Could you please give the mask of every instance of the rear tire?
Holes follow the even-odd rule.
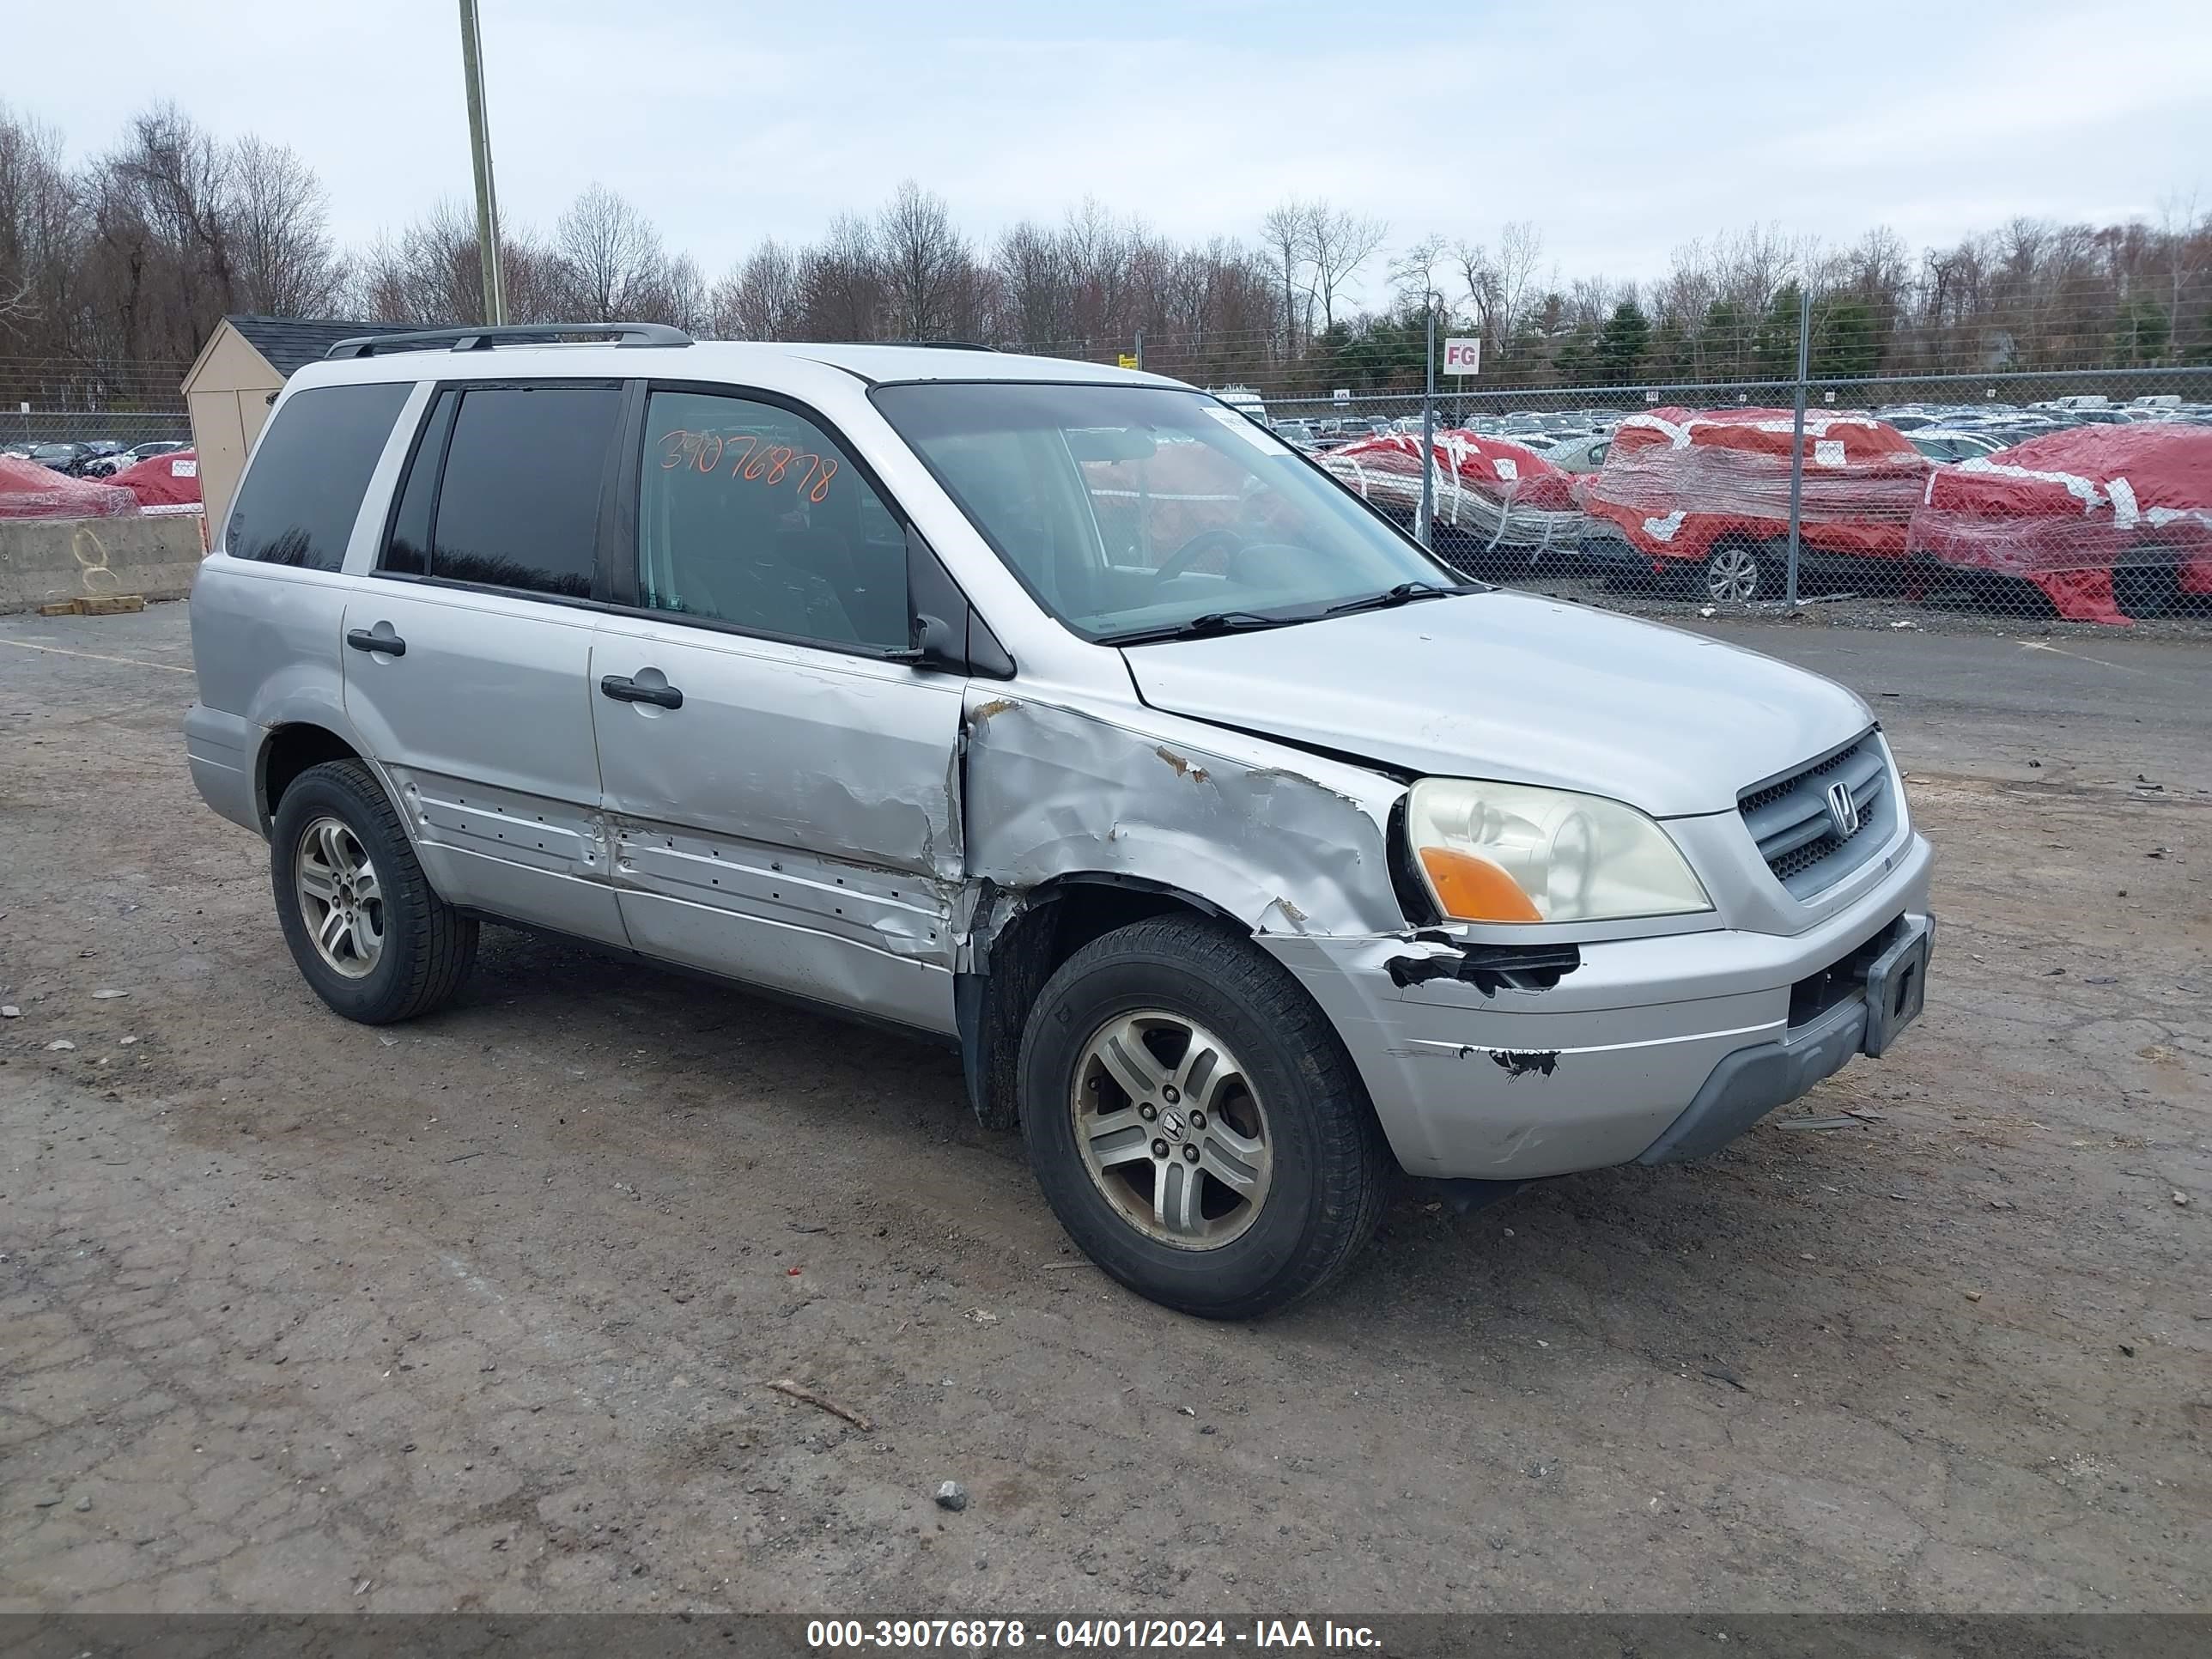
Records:
[[[1072,956],[1048,981],[1027,1022],[1020,1061],[1022,1128],[1033,1170],[1056,1216],[1091,1260],[1125,1285],[1170,1308],[1214,1319],[1254,1318],[1311,1294],[1340,1272],[1376,1230],[1394,1166],[1359,1078],[1328,1020],[1286,971],[1230,929],[1191,916],[1145,920],[1099,938]]]
[[[2112,587],[2115,606],[2130,618],[2152,619],[2178,610],[2181,598],[2179,568],[2169,557],[2164,560],[2117,563],[2112,572]]]
[[[1699,572],[1698,580],[1705,600],[1713,604],[1748,604],[1759,599],[1773,597],[1776,587],[1767,560],[1759,546],[1741,537],[1730,536],[1715,543]]]
[[[304,771],[283,792],[271,829],[271,872],[276,906],[286,942],[305,980],[336,1013],[366,1024],[386,1024],[430,1012],[452,998],[474,965],[479,926],[438,897],[422,870],[399,818],[381,786],[362,762],[350,760],[320,763]]]

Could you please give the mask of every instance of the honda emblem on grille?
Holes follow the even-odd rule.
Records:
[[[1859,809],[1847,785],[1841,781],[1830,785],[1826,793],[1826,811],[1833,834],[1839,840],[1848,840],[1858,830],[1861,820]]]

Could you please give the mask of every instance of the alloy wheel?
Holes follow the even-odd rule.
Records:
[[[1212,1032],[1191,1018],[1162,1011],[1143,1011],[1111,1018],[1085,1045],[1076,1068],[1071,1101],[1077,1145],[1093,1182],[1122,1218],[1150,1239],[1194,1251],[1217,1249],[1241,1236],[1256,1218],[1267,1198],[1273,1171],[1273,1143],[1264,1108],[1242,1063]]]
[[[378,873],[365,848],[349,826],[337,817],[323,816],[311,820],[301,834],[295,860],[295,887],[301,918],[320,957],[333,971],[349,978],[365,978],[374,971],[384,949],[384,896]]]

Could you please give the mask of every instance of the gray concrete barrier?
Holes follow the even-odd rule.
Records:
[[[185,597],[202,556],[200,514],[179,514],[137,517],[74,520],[0,520],[0,615],[80,599],[139,594],[151,601]]]

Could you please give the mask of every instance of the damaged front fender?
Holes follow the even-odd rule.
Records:
[[[1398,786],[1321,757],[1295,769],[1224,732],[1203,746],[1162,738],[1069,709],[997,696],[971,709],[966,728],[963,793],[967,873],[1018,896],[1054,881],[1084,873],[1132,878],[1194,896],[1259,933],[1372,935],[1406,929],[1389,879],[1385,824]]]

